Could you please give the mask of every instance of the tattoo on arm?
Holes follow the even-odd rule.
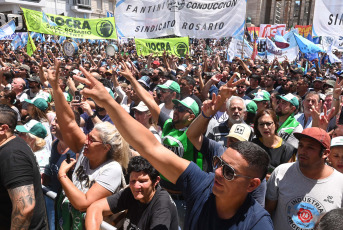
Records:
[[[30,225],[33,214],[33,212],[35,205],[35,199],[34,188],[32,184],[31,185],[27,185],[19,187],[12,189],[8,189],[8,191],[12,204],[11,228],[12,229],[28,229]]]

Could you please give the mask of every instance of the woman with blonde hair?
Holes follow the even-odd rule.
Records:
[[[49,156],[44,149],[44,147],[46,143],[44,139],[46,137],[47,133],[47,132],[44,126],[39,122],[35,120],[30,120],[29,122],[24,125],[17,125],[16,128],[17,131],[19,136],[24,139],[27,144],[29,145],[33,152],[36,157],[37,162],[39,166],[41,174],[43,174],[46,167],[48,167],[49,163]]]
[[[111,195],[121,189],[123,184],[123,169],[126,169],[128,164],[129,146],[114,126],[108,122],[97,123],[89,134],[85,135],[79,127],[75,119],[74,113],[68,104],[58,84],[58,70],[55,74],[52,70],[48,70],[48,79],[53,91],[53,96],[55,103],[56,114],[59,124],[61,133],[64,141],[72,151],[79,154],[77,160],[73,159],[63,161],[58,172],[58,177],[63,189],[63,194],[57,198],[57,209],[56,207],[58,229],[71,229],[76,227],[82,229],[83,225],[82,214],[92,203],[100,199]],[[55,60],[55,69],[59,70],[60,61]],[[75,166],[74,171],[70,177],[69,171]],[[96,114],[89,116],[95,118]]]

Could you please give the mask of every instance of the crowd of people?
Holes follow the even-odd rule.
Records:
[[[329,63],[324,53],[312,61],[300,57],[294,61],[274,59],[271,63],[266,60],[235,57],[231,62],[227,60],[226,50],[230,39],[191,39],[189,50],[184,57],[177,57],[164,52],[161,57],[154,54],[143,56],[137,51],[133,39],[123,44],[115,43],[120,50],[113,56],[106,55],[106,42],[92,44],[87,41],[78,44],[78,51],[72,56],[64,56],[62,44],[36,41],[37,51],[30,57],[24,49],[12,50],[8,41],[1,41],[0,66],[0,229],[98,229],[104,220],[119,228],[128,229],[288,229],[342,229],[343,181],[343,114],[341,110],[343,103],[343,70],[341,62]],[[43,195],[42,184],[58,194],[53,201]],[[335,55],[343,60],[342,52]]]

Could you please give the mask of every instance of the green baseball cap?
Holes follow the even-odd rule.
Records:
[[[256,114],[257,109],[257,105],[254,101],[250,100],[246,100],[246,108],[248,113]]]
[[[195,100],[194,99],[190,97],[187,97],[185,98],[184,99],[180,101],[181,100],[174,99],[171,101],[175,104],[180,104],[191,110],[196,117],[199,113],[199,107]]]
[[[47,131],[45,127],[41,123],[37,121],[32,119],[27,123],[24,125],[18,125],[16,126],[16,130],[19,132],[26,133],[30,133],[36,136],[44,139],[47,135]]]
[[[289,93],[285,95],[280,95],[276,97],[283,100],[284,100],[290,103],[298,109],[299,107],[299,101],[297,97],[290,93]]]
[[[260,91],[254,94],[255,96],[253,100],[253,101],[257,102],[262,101],[269,101],[270,99],[270,95],[267,91],[263,90],[261,91]]]
[[[157,85],[157,87],[164,89],[169,89],[173,91],[178,93],[179,95],[180,91],[180,87],[178,83],[172,80],[168,80],[162,85]]]
[[[25,101],[31,104],[32,104],[41,110],[44,111],[48,108],[48,104],[46,100],[42,98],[35,98],[31,100],[27,99],[25,99]]]

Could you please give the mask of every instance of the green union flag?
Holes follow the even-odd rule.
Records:
[[[33,52],[34,53],[36,49],[36,47],[31,37],[30,32],[28,32],[28,40],[26,50],[27,48],[27,54],[30,56],[32,56]]]

